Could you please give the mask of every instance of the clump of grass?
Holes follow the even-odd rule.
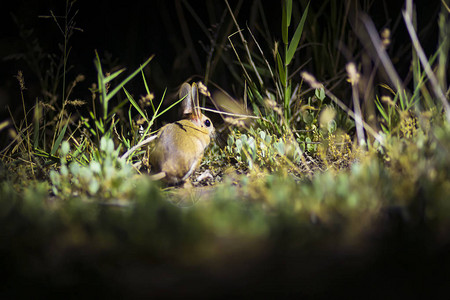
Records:
[[[257,167],[263,168],[269,171],[276,171],[284,167],[289,166],[289,162],[292,160],[296,163],[300,163],[301,152],[296,143],[288,140],[286,137],[282,138],[278,138],[265,131],[258,129],[257,130],[251,129],[246,133],[235,131],[228,136],[227,145],[224,150],[224,155],[230,159],[244,165],[244,167],[251,170]]]
[[[93,153],[93,158],[89,161],[87,165],[82,165],[74,159],[70,158],[70,147],[67,141],[63,141],[60,151],[61,163],[58,171],[52,170],[50,173],[53,193],[60,198],[64,198],[70,195],[78,195],[89,198],[95,197],[97,201],[114,202],[120,204],[121,201],[127,203],[130,194],[134,189],[138,180],[138,176],[130,164],[127,164],[125,160],[120,158],[119,152],[120,148],[114,150],[114,144],[112,140],[102,136],[99,149]]]
[[[85,101],[69,100],[72,91],[78,83],[84,80],[84,76],[79,75],[67,89],[65,77],[68,69],[69,39],[75,27],[74,19],[77,13],[69,17],[73,3],[67,2],[66,14],[64,18],[65,26],[59,24],[59,18],[51,11],[51,15],[64,37],[64,50],[62,54],[63,83],[62,90],[62,107],[51,105],[58,96],[53,97],[51,104],[36,103],[33,122],[28,124],[28,113],[24,99],[25,84],[23,75],[20,71],[17,77],[19,82],[25,119],[19,124],[14,124],[16,131],[15,138],[9,146],[2,150],[3,158],[9,170],[24,162],[29,164],[23,168],[35,177],[35,168],[47,179],[51,180],[53,194],[62,199],[68,196],[78,195],[83,198],[97,198],[101,199],[116,198],[123,200],[134,185],[129,179],[136,173],[131,168],[131,161],[137,168],[145,158],[140,148],[149,142],[148,135],[155,132],[153,126],[156,120],[180,101],[174,103],[164,110],[160,110],[163,99],[155,105],[143,71],[153,57],[151,57],[132,73],[122,80],[118,80],[124,69],[109,73],[104,73],[99,55],[95,53],[94,65],[97,71],[97,81],[90,90],[92,98],[92,105],[88,116],[78,115],[72,116],[68,106],[86,105]],[[136,101],[130,92],[124,86],[140,72],[148,95]],[[46,123],[51,116],[44,108],[59,109],[51,123]],[[50,143],[46,139],[49,126],[54,126]],[[122,90],[126,98],[118,103],[114,101]],[[121,117],[128,107],[128,121]],[[137,113],[140,118],[136,123],[132,116]],[[151,112],[146,112],[145,107],[151,107]],[[42,59],[38,56],[32,59]],[[22,174],[16,171],[16,175]]]
[[[255,41],[263,58],[256,57],[252,55],[247,45],[247,41],[242,33],[240,28],[228,3],[226,2],[230,13],[232,16],[240,38],[246,52],[246,62],[243,62],[237,51],[235,50],[236,55],[245,76],[246,88],[248,86],[247,95],[256,115],[263,116],[265,120],[269,120],[271,124],[266,124],[266,126],[273,126],[278,134],[287,131],[293,122],[294,114],[292,110],[297,100],[297,94],[299,86],[293,87],[289,73],[289,66],[293,60],[295,52],[298,50],[298,46],[302,35],[304,25],[308,12],[308,5],[306,8],[291,40],[289,40],[289,28],[291,24],[292,10],[292,1],[282,1],[282,24],[281,29],[282,33],[284,54],[281,54],[277,44],[275,43],[274,56],[276,60],[277,68],[272,67],[259,46]],[[262,69],[266,69],[265,74],[270,74],[270,78],[273,82],[275,93],[264,87],[263,77],[260,71]],[[279,104],[281,114],[273,108]],[[263,62],[264,66],[257,66],[255,61]],[[230,42],[233,48],[235,47],[230,35]],[[267,105],[267,100],[276,103]]]

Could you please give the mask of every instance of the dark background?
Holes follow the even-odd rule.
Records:
[[[213,42],[206,35],[186,4],[192,8],[209,31],[218,41],[237,30],[232,23],[224,1],[114,1],[75,1],[69,16],[77,12],[74,25],[84,31],[75,30],[69,41],[71,49],[68,65],[73,66],[66,78],[70,82],[79,74],[85,75],[87,79],[74,89],[73,98],[88,99],[90,95],[88,88],[97,80],[93,61],[96,49],[102,59],[105,71],[115,70],[119,67],[126,67],[129,73],[154,53],[153,60],[145,71],[151,90],[159,100],[165,88],[172,93],[184,81],[192,78],[201,80],[204,75],[208,52]],[[52,19],[38,16],[49,16],[52,10],[56,16],[64,16],[66,0],[25,1],[8,1],[8,7],[1,8],[0,47],[0,115],[2,119],[9,117],[5,106],[10,105],[14,114],[21,110],[21,103],[18,84],[15,76],[19,70],[23,70],[26,86],[25,101],[32,104],[42,93],[42,89],[28,63],[22,59],[11,59],[11,56],[26,52],[31,41],[38,41],[43,53],[61,54],[59,47],[63,42],[63,36]],[[259,1],[229,1],[233,10],[239,3],[238,22],[242,28],[249,26],[270,62],[274,41],[281,41],[281,1],[260,1],[267,21],[267,27],[263,26],[260,12],[257,8]],[[410,65],[409,40],[401,18],[402,1],[374,1],[367,11],[380,31],[384,27],[389,27],[393,32],[391,56],[401,74],[406,77]],[[319,26],[330,22],[328,17],[333,6],[312,1],[310,14],[306,25],[302,43],[306,45],[297,55],[292,70],[305,63],[303,68],[313,73],[323,82],[332,76],[317,69],[320,62],[310,59],[317,47],[334,47],[332,40],[329,45],[319,45],[308,39],[313,30],[324,30],[320,28],[312,28],[313,17],[317,17]],[[421,41],[429,54],[437,48],[437,16],[441,1],[418,1],[418,16]],[[239,93],[237,87],[242,86],[243,79],[232,78],[228,70],[234,67],[239,73],[239,68],[234,66],[236,59],[228,43],[221,45],[223,58],[211,72],[210,79],[232,93]],[[297,24],[307,1],[294,1],[293,27]],[[145,93],[141,80],[137,78],[128,87],[136,97]],[[29,38],[23,39],[20,35],[20,27],[34,30]],[[245,33],[252,50],[256,51],[255,46],[247,32]],[[363,10],[365,1],[355,1]],[[236,35],[233,40],[237,46],[241,43]],[[343,57],[341,65],[342,70],[348,57]],[[190,50],[187,44],[190,40],[194,48]],[[352,53],[356,58],[361,47]]]

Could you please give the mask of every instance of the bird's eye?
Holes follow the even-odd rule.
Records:
[[[204,123],[206,127],[210,127],[211,125],[211,124],[210,120],[206,120]]]

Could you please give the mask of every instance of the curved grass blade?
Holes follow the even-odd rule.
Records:
[[[292,39],[289,45],[288,50],[286,54],[286,63],[285,61],[286,66],[290,64],[291,61],[298,46],[303,30],[304,25],[308,12],[309,6],[309,2],[305,10],[299,23]]]
[[[128,100],[138,112],[146,121],[147,122],[148,122],[148,118],[147,117],[136,102],[133,98],[131,94],[124,88],[123,89]]]
[[[132,79],[138,73],[153,59],[154,55],[153,55],[138,68],[131,74],[119,84],[109,93],[108,94],[105,99],[107,103],[120,89],[122,89],[124,85]]]
[[[279,53],[278,51],[276,57],[277,57],[278,69],[281,82],[284,87],[286,84],[286,74],[281,57]]]
[[[113,80],[114,79],[124,71],[125,71],[125,68],[124,68],[122,69],[121,69],[104,78],[103,82],[106,83],[107,83]]]
[[[283,42],[284,44],[288,44],[288,28],[290,25],[292,9],[292,0],[286,0],[282,2],[282,36]]]
[[[70,115],[66,123],[59,134],[57,139],[56,139],[55,143],[52,148],[50,154],[52,156],[54,156],[56,152],[59,148],[63,138],[64,138],[65,133],[68,126],[70,119]]]

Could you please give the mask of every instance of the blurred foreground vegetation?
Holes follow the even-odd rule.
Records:
[[[450,21],[448,3],[442,0],[437,10],[438,35],[436,51],[428,55],[420,48],[415,7],[407,0],[399,20],[406,24],[410,59],[404,63],[410,66],[404,80],[390,58],[390,40],[396,33],[376,28],[369,15],[370,1],[328,2],[321,4],[285,1],[280,5],[281,37],[278,44],[254,38],[251,30],[231,21],[238,8],[222,6],[234,29],[227,34],[243,35],[236,39],[222,39],[233,50],[220,56],[220,44],[212,49],[209,63],[234,61],[227,71],[240,100],[221,94],[205,97],[205,102],[218,100],[217,109],[229,114],[213,120],[220,137],[207,151],[199,170],[187,186],[168,187],[148,176],[146,146],[124,154],[157,130],[170,105],[163,105],[166,91],[156,100],[149,84],[148,69],[157,57],[151,57],[127,75],[123,68],[105,71],[104,60],[95,52],[96,79],[83,100],[71,98],[73,91],[85,78],[80,75],[70,82],[68,60],[62,58],[59,71],[41,82],[43,94],[32,105],[26,104],[26,74],[18,73],[20,114],[1,121],[0,129],[3,133],[0,172],[0,264],[6,277],[2,282],[0,296],[41,298],[57,295],[65,297],[104,296],[135,298],[145,296],[184,297],[188,296],[221,297],[267,295],[278,297],[302,296],[311,297],[429,298],[447,293],[450,276],[450,122],[448,67]],[[331,54],[325,48],[304,46],[315,64],[304,73],[300,63],[303,44],[325,44],[332,39]],[[127,87],[128,82],[141,81],[146,95],[141,97]],[[329,15],[328,23],[317,23],[329,9],[343,14]],[[74,26],[65,22],[65,42],[69,42]],[[205,69],[203,80],[218,80],[212,69]],[[336,57],[337,50],[347,54],[347,61]],[[66,21],[70,14],[74,4],[67,2]],[[353,27],[356,18],[365,31]],[[253,2],[257,9],[264,8],[258,0]],[[69,59],[68,47],[61,56]]]

